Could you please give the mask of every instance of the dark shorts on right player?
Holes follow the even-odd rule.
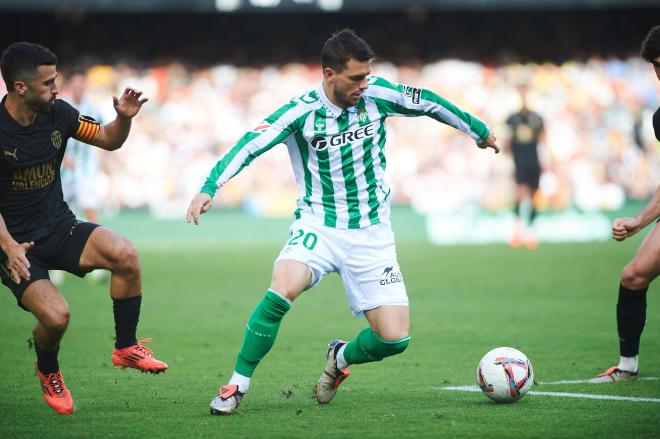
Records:
[[[535,191],[539,188],[539,184],[541,172],[540,167],[536,166],[521,166],[516,168],[515,175],[516,183],[518,184],[525,185]]]
[[[50,235],[36,241],[34,247],[27,252],[26,256],[30,264],[29,272],[31,277],[30,282],[22,278],[20,284],[15,283],[6,267],[6,259],[1,262],[0,277],[2,283],[10,289],[16,298],[18,304],[21,308],[26,309],[21,302],[25,290],[35,281],[49,278],[48,270],[63,270],[83,278],[90,270],[85,271],[81,270],[79,262],[85,245],[92,232],[99,225],[92,223],[75,220],[62,221]]]

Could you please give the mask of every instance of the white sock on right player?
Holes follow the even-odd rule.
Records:
[[[337,367],[341,370],[342,370],[349,366],[344,357],[344,351],[347,344],[344,344],[338,351],[336,357],[336,361]]]
[[[235,370],[228,384],[233,384],[238,385],[239,390],[241,393],[245,393],[248,391],[250,384],[250,379],[252,378],[240,374],[237,372]]]
[[[620,361],[618,367],[621,370],[635,373],[638,372],[638,356],[628,357],[620,356]]]

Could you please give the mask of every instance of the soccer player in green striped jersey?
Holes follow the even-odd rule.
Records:
[[[404,351],[409,343],[409,318],[407,294],[397,260],[394,238],[389,219],[390,190],[384,180],[386,164],[386,118],[392,116],[427,116],[464,132],[482,149],[491,148],[499,152],[494,136],[483,122],[429,90],[391,82],[371,74],[371,63],[375,56],[368,44],[348,28],[335,34],[325,42],[322,52],[323,81],[318,88],[291,100],[242,137],[214,166],[200,192],[191,200],[186,219],[198,224],[200,215],[210,209],[215,191],[257,157],[280,143],[287,145],[299,191],[294,221],[289,231],[289,237],[275,263],[270,285],[264,297],[249,317],[232,377],[211,402],[211,414],[232,415],[249,387],[251,378],[256,367],[273,345],[282,319],[302,292],[316,285],[327,273],[338,272],[342,279],[353,315],[366,317],[369,325],[351,341],[333,340],[325,353],[325,368],[315,387],[318,403],[331,402],[339,385],[349,374],[349,365],[378,361]]]

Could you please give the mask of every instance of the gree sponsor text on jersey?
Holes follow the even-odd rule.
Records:
[[[333,147],[339,147],[367,138],[373,137],[374,133],[374,128],[373,123],[365,126],[357,128],[356,130],[340,133],[336,135],[327,137],[319,136],[314,137],[310,142],[311,147],[316,150],[319,151],[323,150],[330,146]]]

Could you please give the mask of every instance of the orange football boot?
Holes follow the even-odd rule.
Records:
[[[524,229],[522,221],[518,220],[515,220],[512,232],[508,242],[511,248],[517,248],[521,247],[524,243],[523,237],[524,235]]]
[[[605,383],[623,381],[635,381],[638,377],[638,372],[633,372],[621,370],[618,366],[613,366],[608,369],[604,372],[597,375],[597,377],[590,380],[590,382],[595,383]]]
[[[144,344],[150,342],[152,338],[147,338],[138,342],[134,345],[121,349],[114,349],[112,356],[112,362],[115,367],[130,368],[135,368],[143,372],[158,373],[164,372],[168,368],[167,364],[153,357],[152,350],[144,346]]]
[[[61,372],[59,369],[55,372],[45,375],[40,372],[36,364],[35,365],[35,369],[40,380],[45,402],[52,408],[59,413],[65,415],[74,413],[74,404],[71,395],[64,382]]]
[[[528,232],[525,236],[524,240],[524,244],[528,249],[533,250],[539,247],[539,241],[536,235],[532,232]]]

